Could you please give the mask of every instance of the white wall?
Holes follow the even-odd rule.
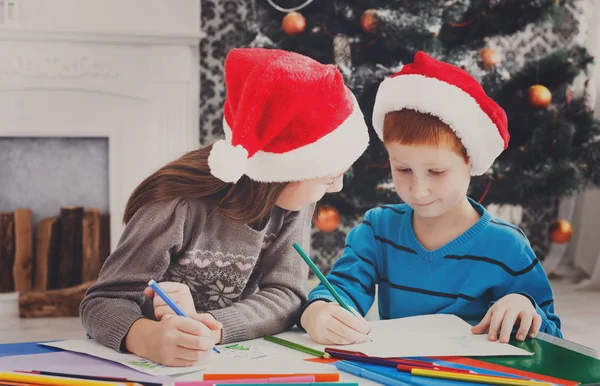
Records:
[[[199,59],[200,21],[200,0],[19,0],[17,22],[0,25],[0,136],[17,137],[105,137],[109,139],[109,208],[111,216],[111,244],[114,249],[122,231],[121,219],[126,202],[132,190],[149,174],[167,162],[198,146]]]

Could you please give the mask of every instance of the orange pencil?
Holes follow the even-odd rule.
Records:
[[[203,374],[203,380],[208,381],[218,381],[227,380],[246,379],[269,378],[281,377],[298,376],[315,376],[315,382],[339,382],[339,373],[303,373],[301,374]]]

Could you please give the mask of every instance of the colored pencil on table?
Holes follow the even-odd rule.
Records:
[[[54,377],[31,374],[17,373],[10,373],[6,372],[4,373],[0,373],[0,381],[5,381],[19,383],[32,383],[37,385],[52,386],[113,386],[136,385],[135,383],[127,382],[113,382],[97,381],[78,379],[59,377]]]
[[[308,347],[280,338],[270,335],[264,335],[264,339],[271,342],[311,355],[318,357],[325,358],[329,358],[331,357],[328,353],[321,351]]]
[[[441,366],[435,363],[422,361],[412,360],[407,359],[403,358],[393,358],[395,359],[390,359],[399,365],[412,367],[415,368],[429,368],[427,369],[446,371],[457,373],[474,374],[474,372],[470,370],[459,369],[451,367]]]
[[[441,379],[459,381],[498,385],[517,386],[553,386],[550,383],[519,379],[495,376],[489,376],[474,374],[463,374],[459,373],[426,369],[418,369],[416,368],[411,370],[412,375],[417,376]]]
[[[363,353],[328,347],[324,350],[334,358],[339,359],[374,364],[391,367],[395,367],[400,371],[410,372],[414,368],[423,368],[435,370],[441,370],[459,373],[473,373],[469,370],[457,369],[449,367],[439,366],[438,364],[424,361],[414,360],[402,358],[388,358],[367,356]]]
[[[240,384],[275,384],[273,383],[286,384],[309,383],[311,384],[315,382],[315,376],[291,376],[289,377],[261,378],[247,379],[222,380],[216,381],[185,381],[175,382],[175,386],[212,386],[216,383],[237,386]]]
[[[215,381],[226,380],[245,379],[268,378],[286,377],[295,376],[314,376],[316,382],[339,382],[339,373],[304,373],[282,374],[233,374],[229,373],[223,374],[206,374],[206,372],[203,376],[203,381]]]
[[[471,374],[473,373],[469,370],[458,369],[445,367],[444,368],[436,366],[432,368],[427,368],[419,367],[412,365],[397,364],[396,367],[398,371],[411,373],[413,369],[424,369],[442,371],[461,374]]]
[[[51,376],[71,378],[90,380],[102,381],[107,382],[133,382],[138,383],[145,386],[161,386],[163,383],[153,382],[144,382],[132,380],[125,378],[113,377],[95,376],[63,373],[43,371],[31,370],[33,371],[25,371],[15,370],[15,372],[33,374]]]
[[[167,304],[177,315],[182,316],[187,318],[189,317],[168,295],[158,284],[155,280],[149,280],[148,284],[162,300],[164,300]],[[213,347],[213,351],[220,354],[220,351],[215,347]]]
[[[359,383],[355,382],[340,383],[338,382],[320,382],[316,383],[294,383],[293,386],[359,386]],[[236,384],[236,386],[259,386],[263,385],[268,386],[289,386],[292,384],[286,383],[263,383],[265,384],[259,383],[250,383],[246,384]],[[226,384],[216,383],[212,386],[229,386],[232,384]]]

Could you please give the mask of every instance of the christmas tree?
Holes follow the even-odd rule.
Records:
[[[291,50],[311,57],[320,62],[336,64],[345,76],[348,85],[356,96],[370,126],[376,90],[383,79],[399,70],[403,63],[411,62],[415,53],[421,49],[436,58],[462,67],[480,81],[487,93],[507,111],[511,138],[509,146],[485,175],[472,178],[469,196],[485,204],[502,203],[526,205],[532,198],[557,197],[573,194],[587,184],[600,184],[600,143],[596,140],[600,132],[600,123],[593,118],[591,105],[584,95],[573,95],[572,89],[575,78],[585,71],[594,60],[584,47],[575,45],[563,48],[520,66],[505,65],[501,54],[486,46],[488,38],[514,34],[532,23],[558,23],[568,1],[546,0],[389,0],[385,1],[355,0],[351,2],[316,0],[268,0],[254,3],[254,16],[248,29],[250,46]],[[371,146],[348,173],[342,193],[325,197],[323,201],[338,209],[343,214],[363,214],[365,210],[383,203],[398,202],[399,198],[394,192],[384,147],[371,129]]]

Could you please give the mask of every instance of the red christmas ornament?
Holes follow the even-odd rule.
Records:
[[[314,224],[320,231],[325,232],[331,232],[335,230],[339,227],[340,221],[340,215],[337,209],[330,205],[324,205],[319,207],[317,211],[313,220]]]
[[[550,239],[555,243],[567,243],[571,238],[573,234],[573,229],[571,225],[568,221],[564,220],[558,220],[551,225],[549,232]]]
[[[290,36],[295,35],[302,33],[305,29],[306,25],[306,21],[304,17],[301,13],[297,12],[290,12],[283,18],[282,23],[282,27],[285,33]]]
[[[376,11],[372,9],[367,9],[363,14],[360,21],[362,30],[368,34],[374,34],[376,31],[378,22],[376,16]]]

